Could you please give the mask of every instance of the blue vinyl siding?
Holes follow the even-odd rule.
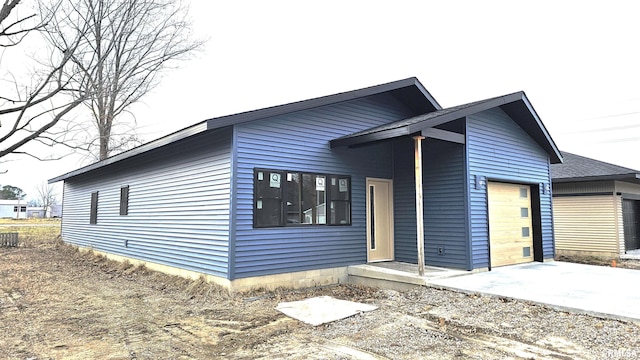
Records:
[[[64,211],[62,234],[64,241],[72,244],[118,255],[223,277],[227,277],[229,228],[231,128],[196,136],[121,162],[108,168],[98,170],[64,181]],[[129,202],[128,215],[119,215],[120,187],[129,185]],[[98,191],[98,207],[97,224],[89,225],[91,193]]]
[[[425,236],[424,243],[426,265],[456,268],[467,268],[467,222],[465,196],[465,171],[464,162],[465,150],[464,145],[426,138],[423,143],[423,195]],[[395,159],[394,164],[395,228],[396,260],[417,263],[416,236],[415,195],[413,140],[409,138],[398,141],[394,149]],[[439,248],[443,248],[443,253],[439,254]]]
[[[401,138],[395,141],[393,150],[394,156],[394,184],[394,226],[395,260],[410,263],[417,263],[417,250],[416,215],[414,157],[414,141],[409,137],[405,138]]]
[[[346,148],[330,149],[329,141],[335,138],[414,115],[389,95],[384,94],[236,125],[236,174],[237,184],[235,223],[234,273],[231,278],[239,278],[349,265],[366,262],[365,181],[366,177],[392,178],[391,142],[377,144],[353,149]],[[352,176],[352,226],[307,226],[264,228],[253,228],[253,168],[260,168],[345,175]]]
[[[489,240],[488,236],[487,191],[486,183],[478,190],[475,186],[475,176],[483,176],[490,180],[527,184],[550,184],[549,159],[548,154],[520,127],[498,108],[494,108],[468,117],[467,123],[468,178],[470,189],[470,204],[473,268],[485,268],[489,266],[488,244]],[[551,193],[540,194],[541,204],[543,254],[544,258],[553,257],[554,252],[551,206]]]

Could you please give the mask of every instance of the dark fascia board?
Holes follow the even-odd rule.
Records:
[[[125,152],[54,178],[50,179],[48,183],[53,183],[67,179],[117,162],[183,139],[204,131],[216,129],[240,123],[284,114],[351,100],[409,87],[415,87],[433,107],[440,109],[440,106],[416,77],[405,79],[352,91],[267,108],[210,119],[201,122],[178,131]]]
[[[49,184],[64,180],[123,160],[180,140],[184,139],[203,132],[207,130],[206,120],[155,140],[144,144],[119,154],[113,156],[106,159],[78,169],[57,177],[48,180]]]
[[[414,77],[361,89],[305,100],[251,111],[230,115],[214,118],[207,120],[207,125],[208,129],[213,129],[241,123],[295,112],[338,103],[392,91],[409,87],[415,87],[434,108],[441,109],[440,105],[436,101],[420,82],[417,78]]]
[[[424,96],[433,106],[436,110],[441,110],[442,108],[438,102],[435,99],[428,91],[419,81],[418,79],[414,77],[413,79],[415,80],[415,85],[418,89]]]
[[[515,93],[479,102],[476,104],[432,118],[414,123],[363,135],[358,136],[335,139],[330,142],[332,148],[344,146],[355,146],[370,142],[388,139],[404,135],[418,133],[425,129],[446,123],[486,110],[500,106],[515,101],[521,100],[524,93],[522,92]],[[430,114],[424,114],[426,117]]]
[[[518,92],[478,102],[454,111],[448,112],[441,115],[407,125],[400,126],[358,136],[335,139],[330,142],[331,148],[346,146],[358,146],[370,142],[384,140],[404,135],[418,133],[426,129],[447,123],[486,110],[499,107],[511,117],[545,149],[549,155],[551,163],[562,163],[562,155],[523,91]],[[534,126],[526,126],[526,123],[533,122]],[[428,113],[423,115],[428,118]],[[522,116],[526,117],[523,122]]]
[[[631,173],[627,174],[616,174],[610,175],[588,176],[581,177],[559,178],[552,178],[552,183],[562,183],[579,182],[602,181],[620,181],[632,183],[636,184],[640,184],[640,173]]]

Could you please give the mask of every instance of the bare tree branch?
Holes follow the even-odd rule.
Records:
[[[37,186],[38,197],[38,201],[44,212],[44,217],[47,217],[47,212],[51,211],[50,207],[57,203],[57,195],[53,186],[45,182]]]
[[[71,55],[72,71],[82,75],[82,81],[77,84],[82,93],[91,95],[83,102],[91,116],[98,141],[97,158],[104,159],[112,153],[126,149],[140,140],[137,136],[131,136],[134,127],[130,125],[127,132],[117,130],[120,124],[126,123],[122,116],[129,106],[138,101],[156,86],[163,70],[175,61],[187,59],[190,54],[202,47],[204,41],[192,39],[190,23],[187,18],[187,8],[179,2],[168,0],[128,0],[116,1],[72,0],[61,7],[48,28],[51,35],[47,40],[58,49],[68,46],[62,40],[71,34],[82,31],[82,42]]]
[[[61,51],[56,51],[51,53],[47,62],[39,63],[40,67],[31,77],[31,85],[20,84],[13,75],[9,74],[13,79],[14,94],[1,94],[0,99],[4,100],[0,107],[0,126],[5,125],[0,130],[0,158],[10,154],[25,154],[25,150],[20,150],[23,146],[44,136],[62,119],[85,100],[88,96],[80,87],[73,87],[81,80],[82,74],[74,73],[70,65],[71,54],[76,51],[81,43],[81,31],[66,40],[68,47]],[[34,31],[42,31],[58,9],[59,3],[53,4],[48,11],[43,11],[39,16],[33,15],[18,17],[15,13],[20,3],[20,0],[5,0],[0,10],[0,44],[14,46],[20,43],[24,37]],[[34,157],[39,158],[37,155],[29,154]]]

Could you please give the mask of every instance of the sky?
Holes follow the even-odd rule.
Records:
[[[194,35],[208,40],[202,51],[164,74],[159,85],[131,109],[136,118],[142,138],[150,141],[206,119],[348,91],[415,76],[444,108],[524,90],[560,150],[640,170],[640,46],[640,6],[632,1],[349,1],[193,1],[189,3]],[[15,156],[0,164],[7,173],[0,175],[0,184],[22,187],[29,200],[37,194],[35,187],[49,179],[87,164],[85,158],[72,156],[58,161],[44,162]]]

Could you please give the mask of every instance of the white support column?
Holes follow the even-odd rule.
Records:
[[[414,136],[415,144],[415,154],[414,158],[415,162],[415,175],[416,197],[416,212],[417,234],[418,272],[419,276],[424,276],[424,230],[423,207],[423,184],[422,161],[422,141],[426,138],[423,136]]]

